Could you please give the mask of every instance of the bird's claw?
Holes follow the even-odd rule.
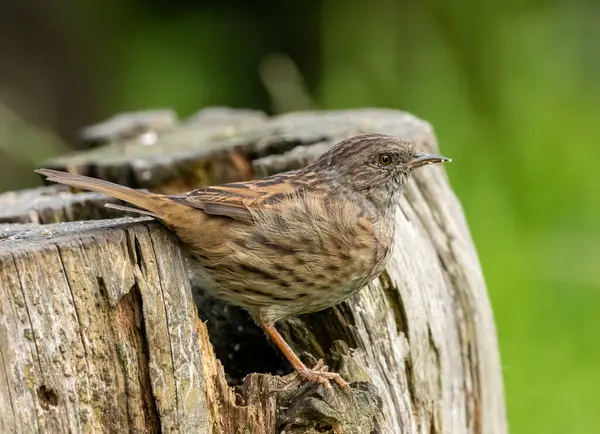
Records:
[[[323,385],[328,391],[332,391],[331,381],[333,381],[339,385],[346,393],[350,393],[350,388],[347,382],[337,373],[327,371],[327,365],[326,367],[320,359],[313,369],[305,368],[307,369],[298,372],[299,376],[305,381],[308,381]]]

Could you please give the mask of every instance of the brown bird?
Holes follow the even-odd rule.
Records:
[[[112,196],[140,208],[119,208],[153,216],[170,228],[189,249],[192,258],[190,270],[207,290],[217,297],[247,310],[282,352],[303,379],[323,384],[329,388],[331,379],[347,390],[347,384],[338,373],[308,369],[273,326],[277,321],[290,316],[318,311],[340,303],[357,292],[381,273],[385,267],[394,238],[394,217],[402,187],[413,170],[424,165],[452,160],[445,157],[420,152],[410,143],[399,138],[380,134],[365,134],[352,137],[337,144],[310,165],[300,170],[283,173],[257,180],[212,186],[177,195],[164,195],[140,191],[94,178],[46,169],[36,170],[51,181]]]

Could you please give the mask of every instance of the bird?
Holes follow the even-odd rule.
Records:
[[[132,207],[109,204],[105,205],[150,216],[158,220],[176,235],[188,252],[190,273],[211,295],[246,310],[288,360],[302,380],[324,385],[330,391],[332,381],[348,392],[349,385],[339,374],[318,363],[315,369],[308,369],[277,330],[276,322],[289,317],[323,310],[345,301],[379,276],[386,266],[395,237],[395,214],[403,188],[414,170],[426,165],[452,161],[446,157],[420,151],[413,143],[400,137],[377,133],[363,133],[341,140],[308,165],[299,169],[248,181],[202,187],[186,193],[168,195],[134,189],[96,178],[44,168],[35,170],[49,181],[104,194],[125,202]]]

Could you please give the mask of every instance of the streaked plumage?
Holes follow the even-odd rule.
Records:
[[[336,373],[310,371],[302,364],[273,327],[277,320],[293,315],[318,311],[337,304],[351,296],[380,274],[384,268],[394,237],[394,214],[402,185],[412,170],[424,164],[445,161],[444,157],[419,153],[410,143],[394,137],[378,134],[367,134],[353,137],[334,146],[314,163],[301,170],[279,174],[258,180],[206,187],[183,194],[169,196],[143,192],[92,178],[44,169],[38,171],[52,181],[107,194],[130,203],[154,215],[162,221],[188,246],[193,258],[192,271],[208,291],[227,302],[245,308],[265,330],[304,378],[329,385],[328,379],[346,385]]]

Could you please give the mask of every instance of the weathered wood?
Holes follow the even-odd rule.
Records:
[[[167,192],[184,191],[200,185],[246,179],[252,176],[248,153],[252,151],[252,144],[260,139],[266,117],[258,112],[246,110],[220,109],[205,109],[183,122],[176,129],[153,130],[153,141],[141,140],[139,135],[132,138],[122,134],[114,138],[114,132],[109,128],[105,139],[107,144],[90,150],[60,157],[47,162],[45,166],[94,176],[127,185]],[[128,131],[137,124],[120,123],[118,131]],[[133,119],[135,114],[129,113],[129,119]],[[94,140],[102,140],[99,136]]]
[[[310,364],[323,357],[328,365],[353,381],[370,381],[379,397],[372,420],[379,432],[506,433],[506,425],[502,377],[493,317],[477,257],[460,204],[451,189],[442,167],[432,166],[416,173],[405,192],[397,218],[397,236],[394,253],[385,273],[354,298],[332,309],[282,322],[280,329]],[[296,168],[308,163],[335,142],[359,132],[381,132],[409,138],[424,150],[437,151],[436,139],[429,124],[407,113],[391,110],[369,109],[344,111],[295,113],[269,118],[254,112],[242,112],[217,109],[219,122],[188,121],[185,127],[161,134],[153,146],[125,142],[62,158],[53,162],[52,166],[86,173],[133,186],[173,192],[211,183],[244,179]],[[231,383],[239,384],[244,375],[251,372],[287,373],[290,368],[243,311],[208,298],[197,288],[195,294],[202,318],[206,320],[216,353],[223,363]],[[251,409],[265,416],[264,408],[270,408],[269,387],[256,386],[254,399],[264,410]],[[282,395],[277,397],[280,418],[272,426],[285,427]],[[316,429],[315,420],[329,417],[325,409],[305,424]],[[252,375],[241,387],[247,387],[248,381],[259,384],[270,377]],[[240,419],[239,409],[221,415],[225,420]],[[284,405],[303,413],[295,401]],[[357,427],[355,419],[345,427]],[[215,390],[226,390],[222,382]]]
[[[119,217],[124,215],[123,212],[105,207],[105,203],[121,203],[116,200],[100,194],[87,192],[76,194],[70,191],[68,187],[57,184],[53,185],[0,194],[0,223],[37,223],[44,224],[83,220],[93,220]]]
[[[356,385],[351,396],[341,393],[325,396],[319,387],[299,384],[294,375],[284,378],[258,374],[247,378],[236,393],[228,386],[221,365],[214,356],[205,325],[198,320],[183,256],[174,237],[159,225],[146,219],[122,219],[93,222],[46,225],[0,225],[0,358],[2,369],[0,377],[0,432],[30,433],[105,432],[190,432],[223,434],[236,433],[260,434],[274,432],[278,426],[296,433],[307,433],[318,424],[329,423],[355,433],[374,428],[374,391],[367,385]]]
[[[43,166],[93,176],[130,186],[164,192],[182,192],[198,186],[250,179],[256,176],[251,167],[251,161],[274,154],[282,154],[300,145],[309,145],[321,142],[335,142],[358,132],[381,131],[417,136],[422,135],[424,123],[408,113],[393,110],[371,109],[344,111],[295,113],[269,118],[259,112],[236,109],[215,108],[203,110],[180,124],[178,128],[156,132],[156,140],[148,144],[138,138],[111,140],[111,135],[107,136],[108,145],[50,160]]]
[[[146,432],[204,432],[209,423],[205,413],[205,386],[201,371],[199,342],[195,339],[196,311],[190,295],[186,269],[177,242],[156,223],[120,225],[116,220],[82,224],[74,223],[45,226],[25,225],[0,229],[3,238],[0,242],[0,349],[3,369],[0,406],[0,431],[5,432]]]
[[[83,142],[91,146],[95,146],[127,140],[139,140],[141,144],[150,145],[154,143],[158,134],[166,130],[173,129],[177,123],[177,117],[173,110],[148,110],[148,111],[125,113],[119,114],[101,123],[87,127],[81,130],[79,135]]]

